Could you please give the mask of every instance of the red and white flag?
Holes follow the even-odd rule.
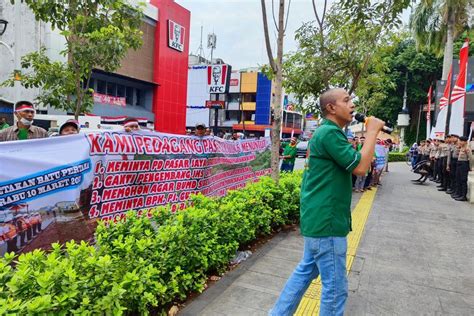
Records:
[[[452,67],[451,68],[447,80],[443,95],[440,99],[439,105],[440,109],[437,116],[436,121],[436,125],[432,129],[430,134],[430,138],[437,138],[444,139],[445,129],[446,129],[447,113],[449,101],[449,95],[451,87]]]
[[[449,133],[458,135],[462,137],[464,130],[464,122],[465,104],[466,86],[467,74],[466,76],[468,60],[469,41],[466,39],[460,51],[460,57],[459,61],[460,67],[460,71],[453,89],[451,97],[451,114],[449,124]]]

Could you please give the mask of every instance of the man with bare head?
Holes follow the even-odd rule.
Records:
[[[352,121],[355,107],[349,94],[342,88],[326,90],[320,97],[320,108],[324,121],[314,134],[308,145],[308,156],[301,188],[300,221],[301,233],[304,237],[304,252],[303,257],[286,284],[270,315],[293,315],[297,308],[302,297],[313,280],[320,276],[322,284],[320,315],[343,315],[348,291],[347,286],[346,269],[347,235],[351,229],[351,217],[352,173],[365,176],[374,155],[376,136],[385,123],[373,117],[368,118],[365,144],[359,152],[349,143],[343,130],[344,126]]]

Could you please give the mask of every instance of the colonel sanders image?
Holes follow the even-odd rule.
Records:
[[[174,25],[174,30],[175,42],[180,43],[182,42],[180,40],[181,36],[181,26],[177,24]]]
[[[215,86],[216,84],[218,86],[221,75],[221,68],[218,66],[214,66],[212,70],[212,74]]]

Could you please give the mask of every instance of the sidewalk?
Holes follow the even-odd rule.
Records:
[[[390,164],[390,171],[383,180],[383,186],[379,188],[371,211],[365,208],[370,204],[370,194],[365,193],[359,202],[360,193],[353,196],[353,216],[360,214],[359,226],[354,227],[353,237],[349,236],[349,255],[356,254],[348,258],[349,278],[349,297],[346,308],[346,315],[474,315],[474,208],[471,204],[453,201],[449,196],[436,190],[435,185],[415,186],[409,180],[414,178],[405,164]],[[266,315],[301,256],[303,243],[299,231],[280,233],[237,268],[226,275],[181,311],[178,315]],[[316,315],[318,308],[318,282],[313,282],[298,310],[297,315]],[[366,226],[361,239],[356,232],[361,233]]]

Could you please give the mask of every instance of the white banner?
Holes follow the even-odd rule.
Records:
[[[454,134],[459,136],[463,136],[464,132],[464,112],[465,94],[464,96],[458,99],[452,103],[451,108],[451,113],[449,127],[449,134]]]
[[[440,138],[440,139],[444,139],[445,132],[447,119],[447,113],[448,107],[446,106],[439,111],[436,121],[436,125],[432,128],[430,136],[431,139]]]
[[[185,136],[150,132],[130,133],[105,131],[101,133],[91,133],[41,139],[0,143],[0,255],[8,251],[25,252],[37,248],[47,248],[52,242],[72,239],[79,240],[92,238],[96,219],[120,221],[128,210],[134,210],[141,214],[148,214],[151,209],[161,205],[170,205],[173,211],[183,209],[190,195],[200,193],[209,196],[224,196],[227,190],[240,188],[261,176],[271,173],[270,162],[270,140],[266,138],[258,140],[227,141],[216,137]]]

